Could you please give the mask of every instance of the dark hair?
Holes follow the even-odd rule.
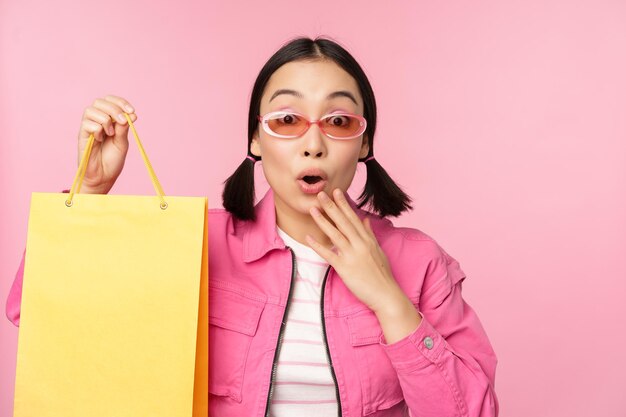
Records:
[[[224,208],[240,220],[255,220],[254,205],[255,196],[254,183],[254,162],[261,159],[250,152],[251,143],[259,122],[257,118],[264,89],[272,74],[284,64],[294,61],[310,61],[330,59],[351,75],[356,81],[364,101],[364,116],[367,121],[367,128],[364,134],[369,139],[369,154],[358,161],[364,161],[374,153],[374,136],[376,125],[376,103],[372,88],[363,70],[354,58],[341,46],[332,40],[321,37],[314,38],[298,37],[284,44],[278,51],[273,54],[261,70],[254,84],[251,96],[248,119],[248,138],[247,151],[248,155],[233,174],[226,180],[222,195]],[[412,209],[410,196],[404,193],[375,159],[371,159],[366,162],[367,174],[366,184],[358,200],[359,209],[368,203],[379,216],[397,216],[408,209]]]

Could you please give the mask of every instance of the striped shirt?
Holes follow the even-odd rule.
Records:
[[[335,386],[331,373],[323,340],[320,303],[322,282],[329,264],[311,248],[295,240],[276,225],[278,233],[287,246],[291,247],[295,253],[297,270],[287,314],[287,319],[278,358],[277,370],[270,407],[270,416],[275,417],[289,416],[310,417],[334,416],[338,415]]]

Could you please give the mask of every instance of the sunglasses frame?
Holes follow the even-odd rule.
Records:
[[[257,114],[257,118],[262,125],[264,131],[268,134],[275,137],[290,139],[301,137],[303,135],[310,129],[311,125],[316,124],[323,133],[330,138],[338,140],[348,140],[353,139],[363,134],[367,127],[367,120],[362,116],[348,112],[336,112],[327,114],[321,117],[317,120],[312,120],[308,118],[300,113],[292,111],[281,110],[267,113],[262,116]],[[358,134],[348,137],[337,137],[329,134],[325,131],[320,122],[330,116],[347,116],[354,117],[360,121],[360,127]],[[307,127],[300,135],[281,135],[274,132],[268,126],[270,117],[277,114],[291,114],[301,118],[307,123]]]

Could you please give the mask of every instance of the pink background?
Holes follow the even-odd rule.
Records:
[[[112,93],[127,98],[138,111],[137,129],[167,194],[208,196],[211,207],[220,207],[222,183],[245,157],[248,101],[254,79],[264,62],[281,44],[296,35],[328,35],[344,45],[362,65],[373,85],[380,108],[375,148],[377,159],[414,199],[414,211],[394,221],[398,225],[416,227],[431,235],[459,261],[468,278],[464,285],[465,298],[477,310],[499,357],[496,386],[503,416],[625,416],[626,330],[626,262],[626,188],[626,3],[614,1],[402,2],[355,2],[316,1],[309,9],[296,2],[199,2],[111,1],[101,2],[0,0],[0,211],[0,298],[2,310],[25,244],[31,191],[56,192],[70,186],[77,166],[76,139],[83,110],[96,98]],[[4,317],[0,322],[0,415],[11,416],[18,330]],[[132,141],[126,165],[113,194],[154,194],[136,146]],[[365,179],[361,163],[350,195],[357,196]],[[257,197],[268,188],[257,163]]]

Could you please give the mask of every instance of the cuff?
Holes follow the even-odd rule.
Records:
[[[445,346],[445,340],[441,334],[437,331],[423,315],[422,313],[418,311],[422,318],[421,322],[413,332],[404,338],[391,344],[387,344],[383,335],[380,336],[379,343],[383,348],[397,371],[413,369],[416,366],[423,366],[425,360],[436,363]]]

